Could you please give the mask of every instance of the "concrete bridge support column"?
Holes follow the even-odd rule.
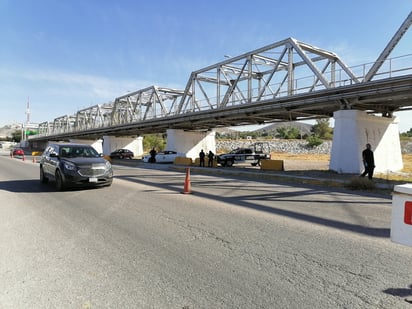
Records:
[[[330,169],[339,173],[350,173],[359,174],[363,171],[362,154],[366,144],[370,143],[374,152],[375,164],[376,165],[375,172],[380,173],[386,173],[390,171],[398,171],[403,168],[403,164],[399,137],[398,118],[388,118],[369,115],[365,111],[351,110],[341,110],[334,113],[335,126],[331,154]]]
[[[205,153],[209,152],[210,150],[214,153],[216,153],[215,131],[188,131],[173,129],[167,129],[167,143],[166,150],[176,151],[177,152],[186,153],[186,156],[195,159],[199,156],[199,152],[203,149]]]
[[[90,145],[94,148],[95,148],[98,153],[103,153],[103,147],[102,149],[103,140],[101,139],[94,140],[76,139],[69,139],[70,142],[73,143]]]
[[[123,137],[107,136],[103,136],[103,154],[108,155],[114,150],[123,148],[131,150],[134,154],[135,157],[141,157],[143,154],[143,137]]]

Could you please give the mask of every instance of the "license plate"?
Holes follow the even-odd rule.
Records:
[[[98,181],[99,180],[95,177],[90,177],[89,180],[89,182],[94,183]]]

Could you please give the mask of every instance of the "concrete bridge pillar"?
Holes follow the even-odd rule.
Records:
[[[103,142],[102,144],[103,154],[108,155],[114,150],[123,148],[131,150],[135,156],[139,157],[143,155],[143,137],[125,137],[107,136],[103,136]]]
[[[188,131],[173,129],[167,129],[167,141],[166,150],[169,150],[179,152],[186,153],[186,157],[192,158],[194,160],[199,156],[199,152],[203,149],[205,153],[209,152],[210,150],[214,153],[216,153],[215,131]]]
[[[340,110],[334,113],[335,126],[334,130],[330,164],[330,169],[339,173],[349,173],[360,174],[364,169],[362,161],[362,153],[367,143],[371,144],[374,155],[376,168],[374,172],[381,173],[385,173],[389,171],[398,171],[403,168],[403,164],[399,137],[398,118],[387,118],[370,115],[363,111],[355,110]]]
[[[95,148],[98,153],[103,153],[103,149],[102,146],[103,140],[101,139],[94,140],[76,139],[69,139],[69,142],[72,143],[83,144],[90,145],[94,148]]]

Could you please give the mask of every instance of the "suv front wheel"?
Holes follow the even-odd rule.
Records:
[[[45,175],[44,172],[43,167],[40,167],[40,179],[41,183],[45,184],[48,183],[48,179]]]
[[[55,186],[57,191],[61,191],[64,190],[64,182],[60,171],[58,169],[55,174]]]

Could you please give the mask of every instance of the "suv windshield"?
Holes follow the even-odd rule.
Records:
[[[60,153],[58,154],[62,157],[99,157],[99,155],[97,151],[92,147],[72,146],[66,146],[60,148]]]

